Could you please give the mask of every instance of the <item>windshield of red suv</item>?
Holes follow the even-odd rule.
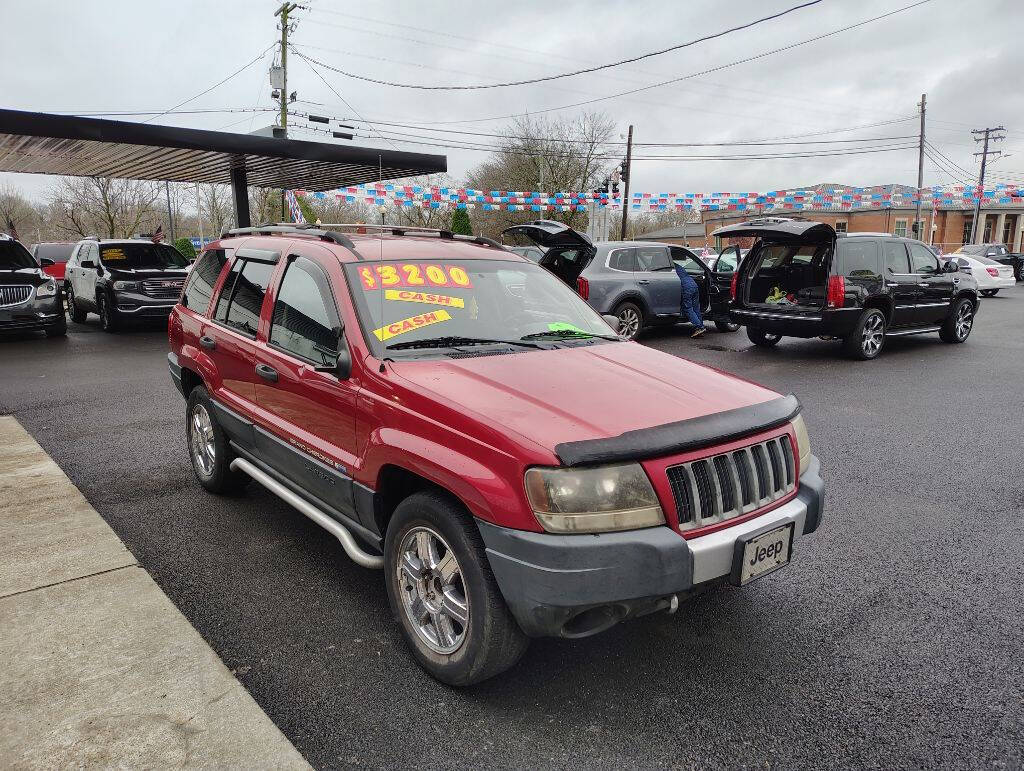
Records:
[[[609,325],[575,293],[546,270],[530,262],[492,260],[421,260],[348,263],[345,267],[366,338],[376,353],[469,345],[511,342],[527,347],[539,347],[543,343],[615,337]]]
[[[187,267],[188,263],[185,257],[173,247],[161,244],[151,243],[134,243],[130,242],[119,244],[100,245],[100,259],[106,267],[117,270],[183,268]]]

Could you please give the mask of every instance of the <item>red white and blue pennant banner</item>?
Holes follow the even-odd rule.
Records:
[[[894,192],[886,188],[856,187],[835,188],[827,191],[807,190],[803,191],[651,193],[638,191],[630,195],[629,208],[633,211],[711,211],[726,210],[749,211],[823,209],[888,208],[921,203],[928,206],[949,207],[973,206],[979,198],[976,186],[937,186],[907,193]],[[596,193],[554,193],[492,190],[486,191],[463,188],[401,185],[384,183],[374,183],[348,187],[333,191],[308,193],[300,190],[294,193],[316,199],[336,199],[351,203],[429,208],[451,207],[465,209],[524,211],[585,211],[590,207],[622,209],[622,197]],[[999,184],[980,193],[983,205],[1024,205],[1024,186]]]

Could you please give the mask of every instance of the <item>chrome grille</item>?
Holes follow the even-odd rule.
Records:
[[[0,287],[0,307],[17,305],[26,302],[32,294],[32,287],[29,285],[6,285]]]
[[[181,294],[184,283],[184,279],[150,279],[142,282],[143,291],[149,296],[160,299],[178,299]]]
[[[674,499],[681,529],[691,529],[721,522],[756,510],[784,497],[796,488],[796,468],[790,436],[784,435],[733,451],[669,467],[666,471]]]

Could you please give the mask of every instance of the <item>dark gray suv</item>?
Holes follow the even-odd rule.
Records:
[[[647,241],[619,241],[594,243],[586,236],[561,223],[545,220],[538,220],[528,224],[509,227],[502,235],[525,237],[547,251],[538,263],[573,288],[599,313],[613,315],[619,318],[619,334],[633,340],[644,327],[678,322],[684,318],[681,314],[681,288],[675,265],[679,265],[691,275],[699,286],[704,317],[714,321],[719,331],[728,332],[739,328],[728,317],[729,294],[732,272],[717,274],[684,247]]]

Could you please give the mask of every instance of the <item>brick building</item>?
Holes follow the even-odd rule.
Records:
[[[700,247],[711,243],[706,233],[704,223],[698,222],[660,229],[637,236],[635,240],[644,240],[675,244],[692,247]]]
[[[833,209],[816,210],[807,208],[797,211],[773,209],[767,212],[704,212],[703,224],[708,243],[716,242],[710,234],[719,227],[761,216],[798,217],[829,224],[839,232],[882,232],[912,237],[916,208],[912,206],[896,206],[885,208],[865,208],[840,211]],[[940,247],[945,254],[954,251],[960,246],[969,241],[973,219],[973,210],[968,208],[940,207],[936,210],[922,206],[922,240]],[[1024,206],[994,205],[982,209],[983,224],[975,238],[975,243],[1004,242],[1011,251],[1020,252],[1024,235]]]

